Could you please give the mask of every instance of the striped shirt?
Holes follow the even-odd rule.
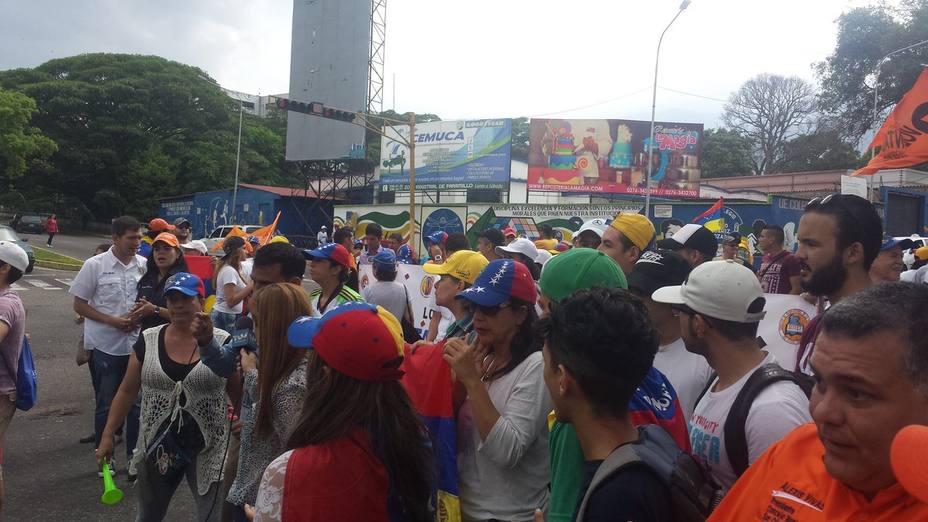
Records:
[[[359,301],[364,303],[364,298],[357,292],[347,286],[342,286],[339,291],[326,305],[326,310],[319,310],[319,304],[322,294],[322,290],[316,290],[310,295],[310,299],[313,311],[313,317],[321,317],[327,311],[347,302]]]

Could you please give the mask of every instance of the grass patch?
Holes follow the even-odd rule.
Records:
[[[79,267],[83,264],[82,260],[68,256],[56,253],[52,251],[33,246],[33,249],[37,263],[38,261],[57,263],[67,265],[74,265]]]

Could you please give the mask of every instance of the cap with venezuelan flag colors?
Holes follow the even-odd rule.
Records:
[[[313,349],[330,367],[350,377],[363,381],[399,380],[404,373],[400,368],[403,358],[403,342],[402,328],[397,319],[384,308],[363,302],[350,302],[332,309],[321,318],[301,317],[294,321],[288,329],[288,342],[295,348]]]

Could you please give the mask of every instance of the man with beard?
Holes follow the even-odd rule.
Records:
[[[178,243],[182,246],[190,243],[192,239],[192,225],[185,217],[181,217],[174,220],[173,224],[175,228],[172,232],[178,239]]]
[[[796,256],[802,269],[800,283],[805,291],[828,300],[831,305],[846,297],[867,288],[872,284],[869,271],[880,250],[882,234],[882,224],[879,216],[870,202],[858,196],[834,194],[823,198],[815,198],[807,204],[799,225],[798,239],[799,247]],[[804,330],[800,341],[796,370],[812,376],[809,359],[814,352],[816,338],[818,334],[821,315],[814,317]]]

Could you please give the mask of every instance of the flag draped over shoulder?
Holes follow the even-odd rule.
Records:
[[[704,212],[692,220],[692,223],[703,225],[709,230],[713,232],[720,232],[724,230],[725,226],[724,218],[722,212],[724,204],[723,198],[719,198],[717,202]]]
[[[925,69],[910,90],[901,99],[871,142],[867,150],[879,148],[879,153],[874,156],[866,166],[856,171],[853,175],[871,175],[880,170],[915,166],[928,162],[928,69]]]
[[[456,425],[452,396],[452,382],[451,369],[443,359],[444,342],[436,344],[421,346],[413,352],[407,344],[402,369],[405,373],[401,381],[409,396],[414,407],[429,431],[433,450],[437,463],[436,519],[440,522],[461,522],[457,462]]]

